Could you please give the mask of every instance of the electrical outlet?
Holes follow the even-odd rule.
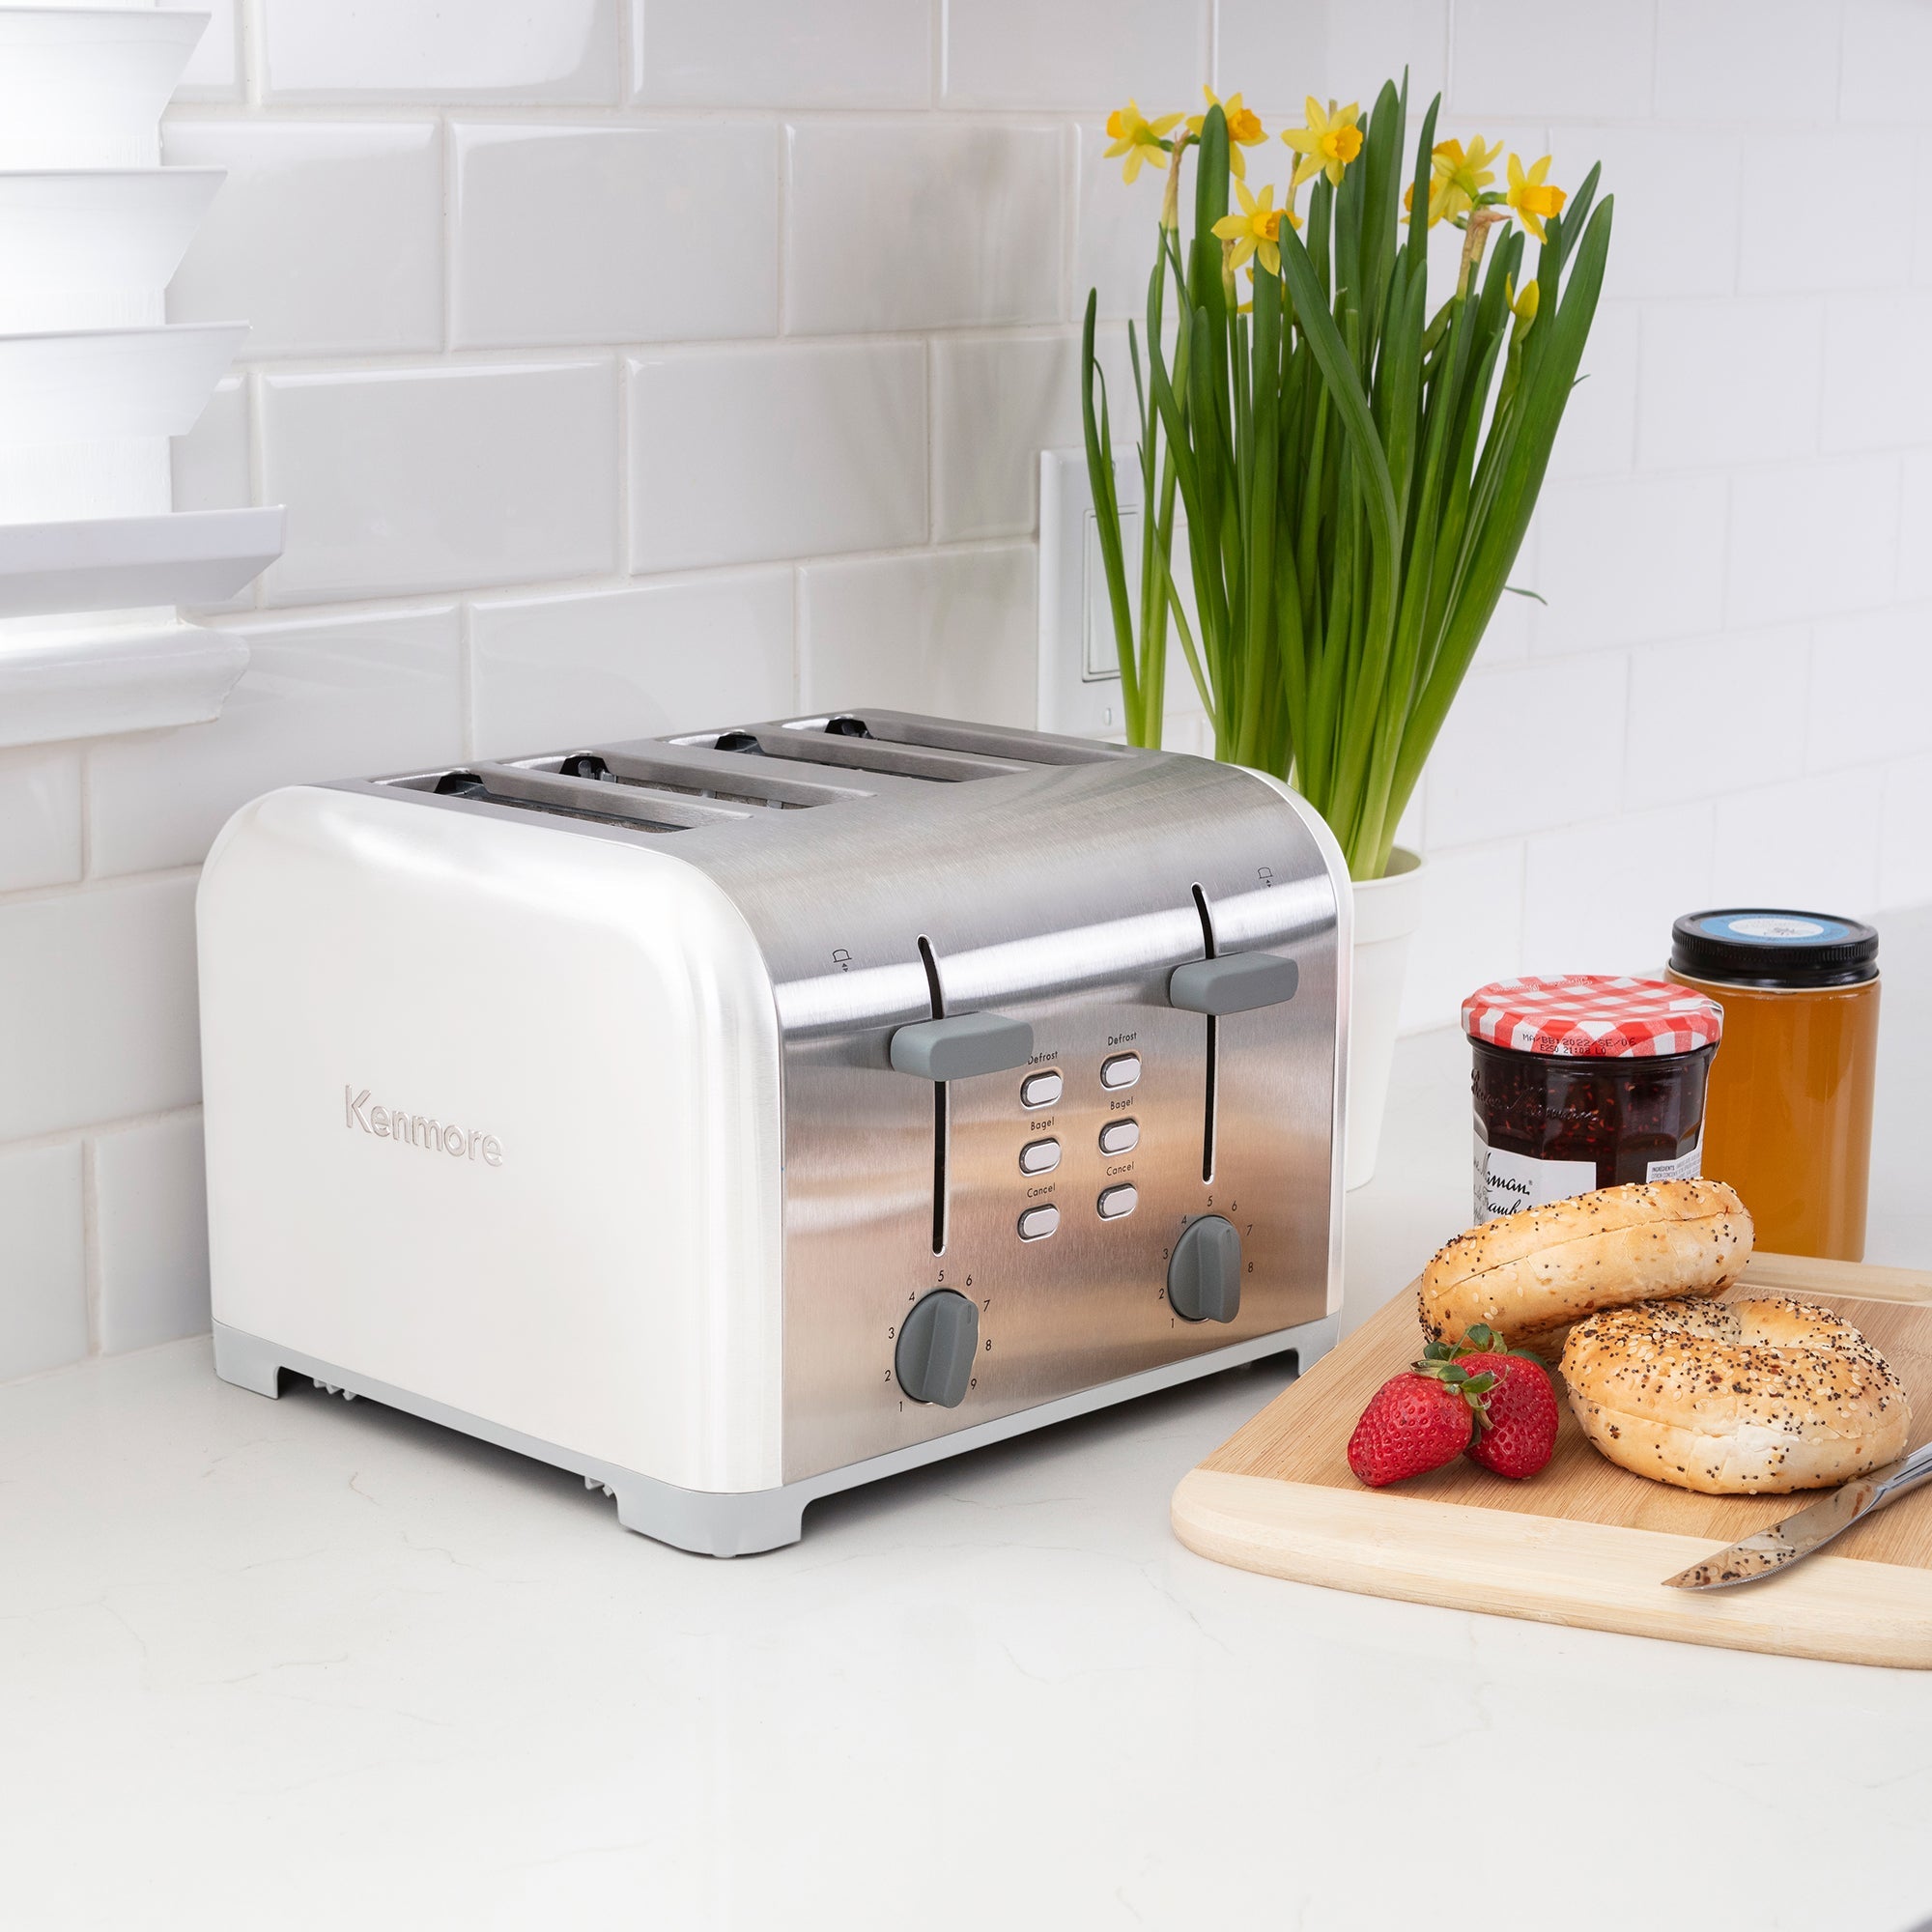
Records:
[[[1122,741],[1126,729],[1118,657],[1099,539],[1084,450],[1060,450],[1041,453],[1038,609],[1038,726],[1041,730]],[[1166,741],[1170,747],[1194,749],[1201,707],[1179,637],[1170,626]],[[1115,475],[1129,600],[1138,604],[1141,506],[1140,471],[1132,460],[1116,459]],[[1172,555],[1180,578],[1181,605],[1193,626],[1193,600],[1185,570],[1186,528],[1178,517]]]

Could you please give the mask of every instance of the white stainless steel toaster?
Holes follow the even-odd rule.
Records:
[[[1270,779],[1200,758],[867,710],[267,794],[228,822],[202,875],[198,910],[215,1364],[226,1380],[273,1396],[284,1368],[545,1460],[612,1492],[623,1524],[688,1549],[739,1554],[797,1540],[806,1504],[822,1494],[1234,1364],[1293,1349],[1304,1365],[1332,1344],[1339,1299],[1349,889],[1335,842],[1301,799]]]

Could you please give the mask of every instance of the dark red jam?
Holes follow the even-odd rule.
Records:
[[[1595,1179],[1571,1191],[1694,1175],[1703,1127],[1707,1078],[1715,1045],[1666,1057],[1585,1058],[1539,1054],[1501,1048],[1472,1037],[1474,1105],[1479,1144],[1541,1162],[1594,1163]]]

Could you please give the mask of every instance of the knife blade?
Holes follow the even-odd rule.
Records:
[[[1926,1443],[1894,1463],[1857,1478],[1784,1520],[1663,1580],[1667,1587],[1697,1590],[1725,1588],[1763,1579],[1808,1556],[1858,1521],[1883,1508],[1907,1492],[1932,1480],[1932,1442]]]

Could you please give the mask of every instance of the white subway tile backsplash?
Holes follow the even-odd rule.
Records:
[[[632,0],[632,98],[652,105],[882,108],[926,106],[932,95],[934,8],[910,0]]]
[[[955,123],[929,116],[902,121],[802,121],[787,128],[788,223],[785,274],[787,329],[802,335],[1051,321],[1060,317],[1063,248],[1063,155],[1060,129],[1047,125]]]
[[[1490,841],[1617,811],[1622,804],[1629,662],[1624,653],[1599,652],[1563,660],[1509,666],[1471,673],[1436,742],[1428,768],[1427,831],[1431,848]],[[1520,750],[1527,741],[1551,746],[1547,764],[1533,758],[1526,768]]]
[[[1719,629],[1723,619],[1725,481],[1721,475],[1548,483],[1536,513],[1541,541],[1536,586],[1546,601],[1532,615],[1534,643],[1539,652],[1585,650]]]
[[[1078,448],[1082,442],[1080,337],[1065,330],[1049,334],[942,338],[932,346],[933,523],[936,542],[1027,534],[1037,527],[1040,452],[1056,448]],[[1109,329],[1095,342],[1106,383],[1114,447],[1130,459],[1135,438],[1133,387],[1123,332]]]
[[[1716,808],[1707,801],[1629,812],[1620,817],[1533,837],[1527,841],[1523,971],[1533,974],[1657,972],[1668,954],[1672,920],[1711,902]]]
[[[0,1382],[55,1367],[86,1355],[89,1341],[84,1249],[82,1150],[79,1141],[0,1153]]]
[[[1809,122],[1821,116],[1839,57],[1841,12],[1835,0],[1663,0],[1658,9],[1655,112],[1661,118],[1686,121],[1733,120]]]
[[[948,0],[942,14],[945,35],[942,103],[951,107],[1110,109],[1135,97],[1149,117],[1177,109],[1193,112],[1208,75],[1208,0]]]
[[[1738,288],[1745,293],[1830,292],[1904,285],[1912,276],[1911,230],[1896,200],[1885,193],[1847,194],[1842,175],[1831,168],[1792,168],[1789,134],[1783,132],[1752,134],[1745,146],[1745,193],[1738,259]],[[1910,131],[1861,128],[1857,136],[1860,177],[1872,183],[1902,182],[1913,178],[1918,143]]]
[[[191,875],[168,875],[0,902],[0,984],[7,988],[7,1023],[0,1027],[0,1143],[192,1103],[199,1097],[199,1066]]]
[[[251,328],[242,354],[250,358],[438,348],[442,339],[440,133],[435,122],[287,123],[175,117],[164,129],[164,157],[169,165],[223,167],[228,175],[169,289],[169,319],[180,323],[247,319]]]
[[[1551,456],[1548,473],[1553,478],[1624,474],[1632,469],[1639,393],[1638,376],[1640,311],[1634,303],[1603,302],[1598,309],[1583,356],[1579,382],[1567,400],[1562,424]]]
[[[787,714],[796,705],[792,571],[767,569],[644,583],[619,589],[476,600],[469,617],[473,750],[481,756],[509,756],[567,746],[573,740],[608,742]]]
[[[1612,236],[1604,284],[1605,298],[1670,298],[1729,294],[1735,286],[1738,233],[1746,181],[1755,185],[1765,178],[1745,171],[1743,136],[1721,128],[1673,128],[1665,139],[1648,123],[1559,125],[1549,130],[1550,179],[1574,194],[1594,165],[1601,165],[1598,198],[1614,195]],[[1506,185],[1506,172],[1497,165],[1498,185]]]
[[[1900,475],[1897,458],[1885,457],[1821,462],[1742,471],[1732,481],[1726,616],[1732,625],[1748,625],[1875,607],[1892,596],[1897,558]]]
[[[1240,91],[1245,103],[1265,115],[1271,135],[1276,118],[1299,127],[1305,99],[1356,100],[1368,109],[1385,80],[1400,84],[1407,68],[1411,111],[1419,113],[1446,82],[1448,0],[1378,0],[1372,6],[1353,0],[1216,0],[1215,87],[1224,97]]]
[[[1801,455],[1817,448],[1824,368],[1825,307],[1819,299],[1739,299],[1652,303],[1643,309],[1642,395],[1637,442],[1637,466],[1643,469],[1709,469],[1711,465]]]
[[[1880,907],[1919,905],[1932,900],[1932,756],[1922,756],[1889,766],[1884,774],[1879,833],[1879,878],[1877,903]]]
[[[1831,450],[1894,448],[1932,442],[1932,358],[1925,352],[1932,335],[1932,293],[1840,295],[1829,303],[1825,359],[1824,445]]]
[[[1156,257],[1164,171],[1144,167],[1133,185],[1122,182],[1121,161],[1104,156],[1109,140],[1100,122],[1081,123],[1069,131],[1075,172],[1074,242],[1070,320],[1082,319],[1090,290],[1097,292],[1096,314],[1103,319],[1128,319],[1144,333],[1149,281]],[[1193,194],[1192,156],[1183,156],[1183,195]],[[1165,311],[1171,319],[1177,304],[1170,285],[1165,300]]]
[[[810,710],[858,702],[1031,727],[1037,720],[1037,661],[1034,594],[1038,562],[1033,545],[1016,545],[938,554],[814,564],[801,571],[801,703]]]
[[[0,894],[79,880],[82,869],[80,754],[72,746],[53,746],[0,752]]]
[[[88,771],[94,872],[107,875],[199,863],[226,818],[247,800],[278,786],[362,776],[459,759],[464,753],[457,610],[448,605],[402,611],[359,611],[320,617],[266,620],[235,628],[249,643],[251,664],[215,721],[168,732],[108,741],[91,751]]]
[[[1846,122],[1893,121],[1923,123],[1926,109],[1923,76],[1932,66],[1932,14],[1917,0],[1849,0],[1845,13],[1837,110]]]
[[[208,26],[193,49],[172,99],[186,102],[229,102],[242,99],[244,92],[238,15],[241,0],[156,0],[156,4],[168,11],[206,12],[210,16]]]
[[[1524,841],[1517,838],[1458,850],[1431,849],[1426,879],[1425,911],[1411,949],[1403,992],[1401,1026],[1406,1031],[1440,1025],[1456,1016],[1462,1001],[1480,985],[1521,972],[1524,909]]]
[[[1906,601],[1932,597],[1932,449],[1911,452],[1903,458],[1899,530],[1900,534],[1897,595]]]
[[[601,574],[615,568],[617,422],[614,373],[610,357],[557,357],[540,362],[328,373],[275,373],[263,379],[264,497],[289,506],[288,550],[264,580],[268,601],[280,604],[420,592]]]
[[[1875,770],[1805,777],[1717,801],[1717,839],[1710,903],[1776,905],[1860,914],[1876,904],[1883,775]]]
[[[1631,806],[1682,802],[1746,789],[1798,774],[1804,766],[1810,634],[1804,626],[1788,626],[1643,647],[1633,652],[1626,769]]]
[[[486,99],[536,103],[612,103],[619,98],[618,0],[466,0],[459,8],[438,0],[382,0],[382,4],[344,8],[340,0],[256,0],[267,99],[273,100]]]
[[[631,569],[638,573],[915,544],[927,533],[924,348],[916,341],[668,352],[630,359]]]
[[[93,1144],[99,1291],[99,1343],[103,1352],[122,1352],[207,1331],[210,1325],[209,1262],[202,1124],[199,1111],[99,1135]]]
[[[1541,0],[1529,18],[1520,0],[1458,0],[1452,24],[1451,79],[1447,104],[1457,116],[1636,117],[1650,110],[1655,10],[1651,0],[1627,0],[1608,8],[1594,0]]]
[[[1806,767],[1813,771],[1826,771],[1932,752],[1932,605],[1900,605],[1861,614],[1821,618],[1813,628],[1807,712]]]
[[[779,130],[769,122],[710,120],[632,127],[457,123],[452,129],[453,216],[452,341],[458,346],[518,346],[774,334],[778,326]]]

